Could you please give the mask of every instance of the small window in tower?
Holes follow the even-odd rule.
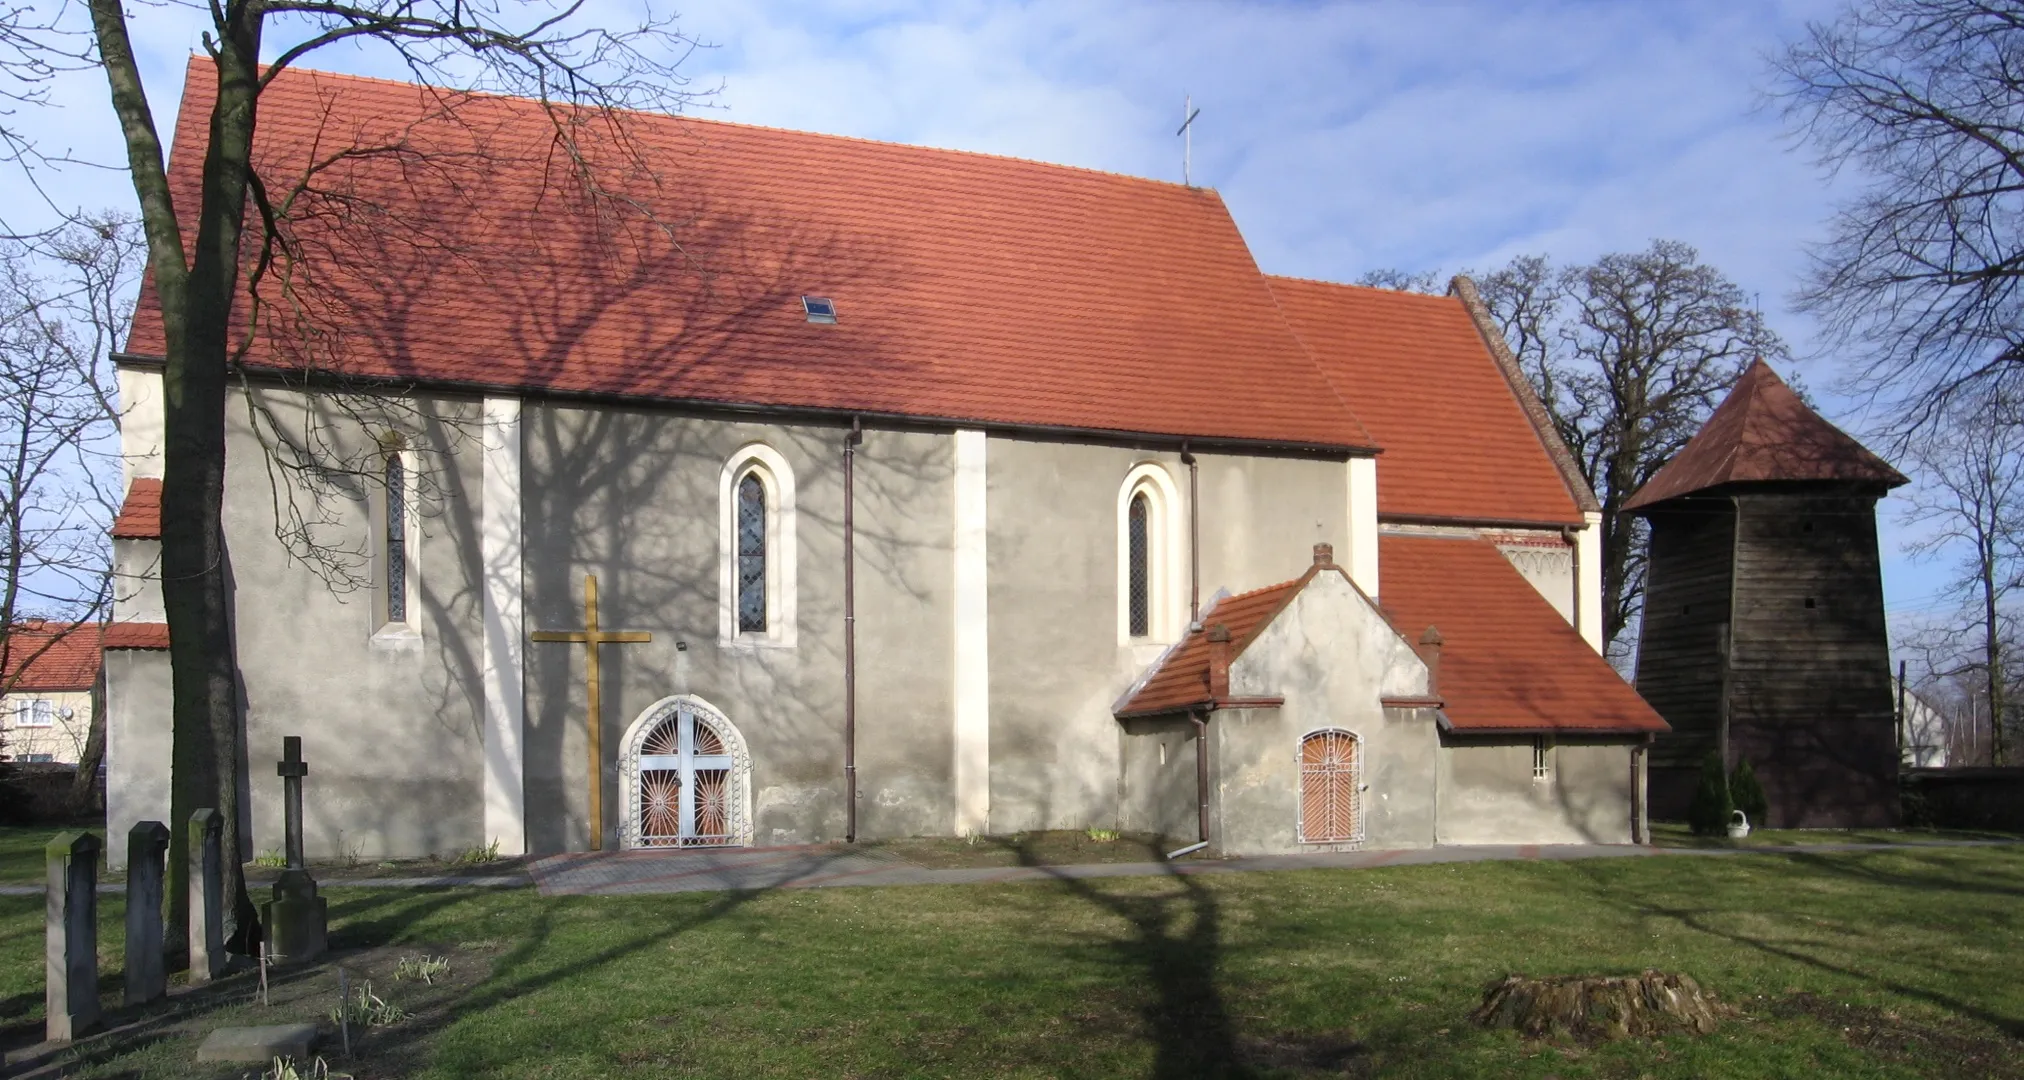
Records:
[[[1691,605],[1682,605],[1681,612],[1682,615],[1688,615],[1691,611]]]
[[[811,296],[802,296],[802,301],[808,322],[833,324],[838,321],[834,301],[828,298]]]
[[[1813,530],[1813,522],[1810,520],[1804,520],[1802,523],[1802,533],[1811,533]]]
[[[1804,601],[1805,608],[1810,610],[1816,608],[1816,599],[1813,597],[1807,597]]]

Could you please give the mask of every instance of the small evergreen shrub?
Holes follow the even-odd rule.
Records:
[[[1742,758],[1738,763],[1729,780],[1729,791],[1734,808],[1743,811],[1753,829],[1764,827],[1768,814],[1768,802],[1766,794],[1755,776],[1754,771],[1747,758]]]
[[[1689,811],[1689,825],[1694,834],[1707,836],[1723,836],[1734,808],[1720,755],[1711,751],[1703,761],[1700,778]]]

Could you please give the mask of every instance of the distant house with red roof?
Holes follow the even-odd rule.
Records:
[[[76,764],[82,756],[90,730],[94,689],[100,674],[102,624],[35,620],[20,622],[0,638],[0,756],[9,761]]]
[[[1215,191],[1050,164],[685,118],[625,116],[623,145],[587,133],[605,185],[592,191],[556,163],[552,119],[537,103],[296,70],[265,86],[255,156],[271,190],[315,172],[292,221],[291,302],[241,307],[253,404],[230,417],[226,518],[248,746],[257,759],[298,734],[311,765],[308,843],[374,853],[810,843],[852,838],[1122,826],[1231,853],[1453,842],[1629,841],[1638,834],[1643,746],[1664,724],[1600,658],[1598,509],[1468,281],[1437,297],[1264,275]],[[159,590],[162,318],[144,292],[121,368],[130,488],[112,535],[122,580],[141,582],[107,628],[113,828],[167,812],[168,634]],[[214,75],[200,59],[191,65],[168,177],[178,200],[194,205]],[[278,844],[280,786],[256,779],[248,793],[255,847]],[[274,439],[317,447],[331,469],[268,469]],[[401,151],[332,156],[333,140]]]

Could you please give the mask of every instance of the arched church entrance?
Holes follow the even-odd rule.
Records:
[[[699,698],[681,694],[654,703],[632,723],[622,744],[621,768],[624,812],[620,838],[621,848],[743,846],[751,843],[750,782],[751,760],[739,732],[720,711]]]

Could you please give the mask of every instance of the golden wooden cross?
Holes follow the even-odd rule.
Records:
[[[602,809],[601,691],[599,647],[604,644],[637,643],[651,641],[651,633],[636,631],[605,631],[600,629],[597,605],[597,578],[593,575],[585,575],[585,629],[572,631],[536,630],[530,637],[537,642],[584,643],[587,647],[589,774],[590,850],[601,850],[604,820]]]

